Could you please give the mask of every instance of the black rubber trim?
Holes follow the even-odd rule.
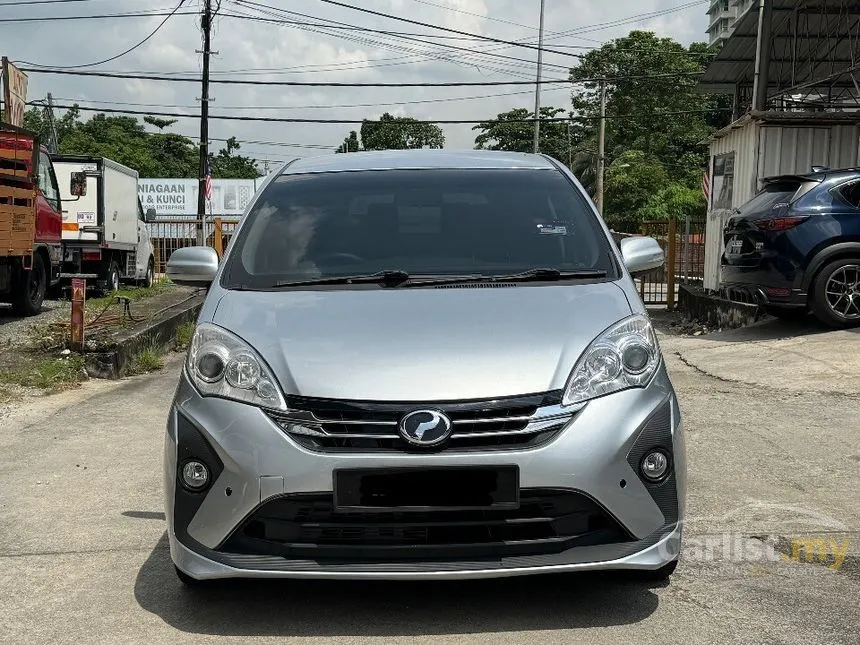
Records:
[[[648,419],[642,426],[636,439],[627,456],[628,463],[646,487],[650,495],[662,512],[666,524],[675,524],[678,520],[679,510],[673,448],[672,423],[672,411],[671,400],[667,399]],[[668,476],[661,481],[656,483],[647,479],[641,474],[640,465],[646,454],[656,448],[668,455],[671,470]]]
[[[187,528],[208,493],[212,488],[211,484],[215,482],[223,471],[223,463],[199,429],[179,411],[176,415],[177,440],[177,457],[175,479],[174,511],[173,515],[174,527],[174,532],[181,541],[187,545],[191,542],[197,543],[187,534]],[[184,487],[180,479],[182,465],[190,459],[196,459],[203,462],[210,468],[210,485],[202,491],[197,492],[191,491]]]

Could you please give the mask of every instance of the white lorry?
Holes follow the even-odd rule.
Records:
[[[146,225],[155,215],[154,209],[144,213],[138,197],[138,172],[106,158],[62,155],[55,155],[53,161],[62,197],[63,213],[62,233],[63,263],[61,279],[84,278],[98,290],[107,293],[117,290],[122,282],[136,282],[148,287],[152,285],[154,274],[153,248]]]

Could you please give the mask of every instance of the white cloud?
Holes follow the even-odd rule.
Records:
[[[258,80],[397,82],[479,81],[535,78],[535,50],[456,38],[437,39],[438,43],[467,49],[435,48],[430,52],[422,42],[350,29],[332,29],[332,36],[297,28],[221,16],[217,21],[212,46],[220,54],[212,59],[212,70],[256,70],[240,74],[215,74],[214,78],[250,78]],[[346,119],[376,118],[384,111],[428,119],[485,119],[512,108],[533,105],[532,86],[445,88],[332,88],[248,86],[212,84],[212,114],[229,114]],[[163,18],[0,24],[1,53],[11,58],[45,64],[75,65],[107,58],[143,39]],[[593,29],[595,25],[677,6],[672,0],[547,0],[547,32],[588,31],[559,37],[549,34],[546,47],[561,45],[597,46],[597,42],[624,35],[634,28],[647,28],[685,43],[704,38],[705,5],[643,22]],[[352,4],[430,24],[505,39],[526,39],[536,43],[539,0],[349,0]],[[59,98],[183,106],[175,111],[196,112],[201,88],[195,83],[171,83],[34,74],[30,76],[30,99],[42,98],[49,91]],[[199,70],[201,44],[198,18],[186,15],[173,17],[148,43],[126,56],[95,69],[146,71],[157,73]],[[213,121],[210,128],[212,137],[336,146],[355,125],[295,124]],[[448,35],[421,26],[384,19],[311,0],[290,4],[277,0],[257,0],[262,3],[352,25],[407,33]],[[95,0],[91,2],[4,9],[4,17],[98,14],[153,9],[148,0]],[[469,125],[444,126],[449,147],[473,147],[474,135]],[[307,153],[298,149],[248,145],[243,149],[260,158],[283,159]],[[547,53],[544,78],[566,78],[565,69],[576,59]],[[230,110],[232,106],[296,106],[370,104],[376,107],[273,110]],[[543,104],[567,105],[569,90],[544,86]],[[507,94],[478,100],[407,104],[412,100]],[[222,11],[227,14],[256,13],[246,5],[223,0]],[[175,130],[193,136],[198,126],[194,119],[182,119]],[[511,57],[518,61],[484,55],[479,52]],[[296,16],[284,16],[290,20],[309,20]]]

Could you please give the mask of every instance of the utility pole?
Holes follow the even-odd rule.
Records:
[[[206,0],[201,21],[203,33],[203,55],[201,105],[200,136],[199,148],[200,152],[199,175],[197,214],[196,230],[197,244],[201,246],[205,244],[204,228],[203,224],[205,216],[206,197],[205,192],[205,176],[208,164],[208,124],[209,102],[209,79],[210,45],[212,14],[211,0]]]
[[[49,143],[49,152],[52,154],[57,154],[59,150],[58,132],[57,132],[53,109],[53,102],[52,95],[49,91],[47,95],[47,115],[51,136],[51,140]]]
[[[572,151],[572,132],[571,134],[572,116],[567,123],[568,154],[568,167],[572,172],[572,162],[573,158]]]
[[[605,159],[605,138],[606,116],[606,94],[605,81],[601,78],[600,85],[600,113],[599,136],[597,166],[596,189],[596,205],[601,215],[603,214],[604,200],[604,181]]]
[[[542,64],[543,58],[544,26],[545,8],[545,0],[540,0],[539,39],[538,47],[537,70],[535,93],[535,106],[534,115],[535,119],[534,126],[534,137],[533,152],[538,154],[539,150],[540,129],[541,87]]]

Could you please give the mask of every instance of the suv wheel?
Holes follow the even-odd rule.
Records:
[[[846,327],[860,324],[860,259],[850,258],[843,258],[835,261],[825,266],[818,275],[813,284],[811,298],[813,312],[820,321],[832,327]]]

